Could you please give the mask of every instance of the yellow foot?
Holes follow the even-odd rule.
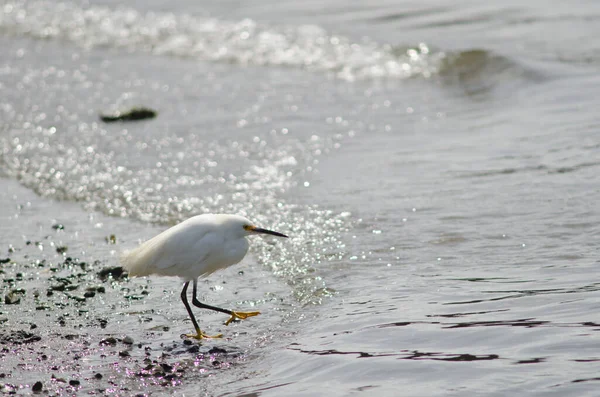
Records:
[[[257,311],[253,312],[237,312],[233,311],[231,316],[225,323],[225,325],[229,325],[234,320],[238,319],[242,320],[247,318],[250,317],[256,316],[260,314],[261,313]]]
[[[185,337],[194,339],[198,340],[214,338],[222,338],[223,336],[222,334],[218,334],[213,336],[208,335],[204,333],[200,330],[198,330],[196,334],[184,334]]]

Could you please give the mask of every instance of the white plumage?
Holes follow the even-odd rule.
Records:
[[[259,314],[259,312],[244,313],[222,309],[201,303],[196,299],[197,278],[208,275],[220,269],[228,267],[241,261],[247,253],[249,245],[246,236],[258,233],[287,237],[283,234],[254,226],[249,220],[241,216],[222,214],[205,214],[190,218],[170,228],[133,249],[122,254],[120,258],[121,263],[131,276],[146,276],[154,274],[165,276],[180,276],[186,281],[181,296],[196,330],[196,335],[187,335],[199,339],[207,337],[199,328],[187,300],[187,290],[189,283],[193,282],[193,302],[195,306],[230,314],[231,318],[225,324],[229,324],[233,319],[242,319]]]
[[[165,276],[179,276],[189,281],[240,262],[248,251],[249,244],[245,237],[253,232],[243,228],[253,224],[247,219],[240,216],[220,214],[205,214],[190,218],[170,228],[130,251],[125,252],[121,257],[121,263],[131,276],[147,276],[153,274]]]

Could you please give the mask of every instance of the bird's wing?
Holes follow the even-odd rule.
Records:
[[[143,276],[154,274],[187,277],[192,278],[205,273],[215,271],[210,267],[211,259],[223,244],[223,235],[210,227],[200,227],[191,222],[183,222],[147,241],[135,249],[124,254],[121,260],[124,265],[132,275]]]
[[[189,275],[199,275],[213,272],[215,270],[212,265],[213,260],[215,256],[224,242],[222,234],[211,231],[203,233],[178,233],[176,237],[166,239],[165,249],[160,250],[160,254],[156,256],[153,262],[154,266],[159,274],[178,275],[182,276]]]

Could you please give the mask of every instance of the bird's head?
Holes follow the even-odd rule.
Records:
[[[222,218],[221,220],[222,224],[226,224],[231,232],[238,236],[247,236],[257,234],[267,234],[279,237],[289,237],[286,235],[281,233],[258,227],[249,220],[244,217],[236,215],[217,215]]]
[[[284,234],[266,229],[258,227],[249,222],[242,224],[243,229],[246,231],[246,235],[259,234],[266,234],[281,237],[287,238],[288,236]]]

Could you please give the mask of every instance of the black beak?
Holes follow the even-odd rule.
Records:
[[[275,236],[287,238],[288,236],[284,234],[277,232],[261,228],[255,227],[251,229],[253,232],[267,234]]]

